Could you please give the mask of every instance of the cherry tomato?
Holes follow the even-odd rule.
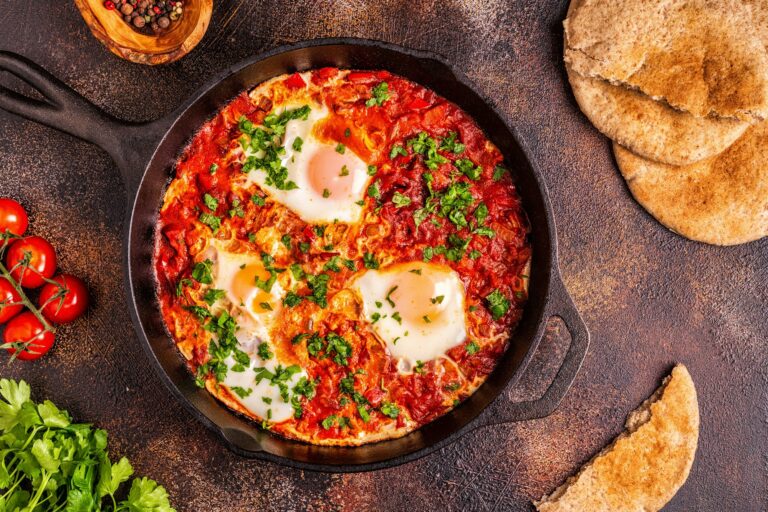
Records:
[[[32,236],[14,241],[6,254],[6,265],[11,272],[11,276],[24,287],[35,288],[45,283],[44,278],[51,278],[56,271],[56,258],[55,251],[51,244],[39,236]],[[19,264],[26,258],[26,254],[30,255],[28,265],[24,266]]]
[[[21,298],[17,291],[7,279],[0,277],[0,324],[4,323],[19,313],[23,309],[23,305],[19,304]]]
[[[52,279],[62,286],[49,283],[45,284],[41,290],[38,301],[42,313],[48,321],[58,323],[69,323],[83,315],[89,305],[89,294],[85,283],[79,278],[69,274],[61,274]],[[63,295],[57,297],[62,291]]]
[[[8,347],[7,351],[12,354],[16,354],[17,358],[23,360],[33,360],[37,359],[49,351],[53,344],[55,339],[54,333],[49,331],[45,331],[44,327],[38,318],[31,311],[25,311],[12,319],[6,326],[3,335],[3,339],[6,344],[21,343],[25,345],[23,349],[17,352],[17,348],[12,347]]]
[[[20,236],[24,234],[28,226],[28,216],[21,204],[14,200],[9,198],[0,198],[0,233],[4,233],[9,232],[15,235]]]

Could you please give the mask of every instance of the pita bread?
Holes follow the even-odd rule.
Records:
[[[749,242],[768,235],[768,121],[749,128],[736,143],[719,155],[688,166],[674,167],[644,159],[614,143],[614,151],[619,168],[636,200],[657,220],[674,231],[690,239],[718,245],[731,245]]]
[[[643,512],[658,511],[672,498],[688,477],[694,458],[698,440],[699,414],[695,387],[687,369],[682,365],[677,365],[654,394],[629,415],[626,424],[627,430],[589,462],[574,477],[535,504],[539,512],[616,512]]]
[[[566,36],[565,60],[576,72],[585,77],[606,79],[615,85],[624,85],[642,92],[653,99],[664,101],[674,108],[688,112],[698,117],[716,116],[751,121],[768,118],[768,57],[757,35],[751,14],[739,0],[616,0],[609,2],[597,0],[581,0],[571,11],[564,23]]]
[[[690,164],[720,153],[736,141],[748,127],[748,123],[736,120],[698,117],[676,110],[641,93],[600,79],[583,77],[567,66],[569,80],[576,99],[581,109],[598,130],[613,140],[645,158],[672,165],[683,165]]]

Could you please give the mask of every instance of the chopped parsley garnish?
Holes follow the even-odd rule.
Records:
[[[176,291],[176,296],[179,297],[182,295],[183,287],[187,286],[192,284],[192,280],[191,280],[187,278],[181,278],[177,284]]]
[[[299,263],[292,263],[289,268],[291,272],[291,273],[295,280],[299,280],[304,279],[305,275],[306,275],[304,271]]]
[[[215,234],[221,226],[221,218],[207,212],[202,212],[199,217],[199,221],[211,228]]]
[[[351,134],[351,132],[350,128],[346,128],[344,132],[344,136],[348,138]]]
[[[213,163],[209,168],[209,173],[211,174],[215,174],[219,168],[219,165],[215,163]]]
[[[322,308],[327,308],[327,297],[328,283],[330,279],[330,275],[326,274],[320,274],[316,276],[310,275],[307,276],[307,282],[312,294],[304,298],[312,302],[313,302]]]
[[[420,132],[416,137],[408,140],[407,144],[412,150],[416,154],[422,155],[426,166],[432,170],[437,169],[439,165],[448,162],[448,159],[441,155],[437,151],[437,144],[434,138],[430,137],[426,132]]]
[[[218,300],[224,297],[226,292],[224,290],[216,289],[210,288],[212,289],[207,290],[203,297],[203,299],[208,305],[212,305],[214,303]]]
[[[323,270],[336,272],[340,272],[341,268],[339,267],[340,257],[338,256],[333,256],[329,261],[324,264]]]
[[[218,206],[218,200],[208,193],[205,193],[203,197],[203,201],[207,208],[214,212],[215,212]]]
[[[425,372],[424,366],[424,362],[420,360],[417,360],[416,363],[417,363],[414,369],[415,374],[423,375]]]
[[[392,201],[398,209],[407,206],[411,204],[411,199],[404,195],[399,192],[395,192],[393,196]]]
[[[381,198],[380,184],[379,180],[376,180],[368,187],[367,192],[368,196],[378,200],[379,199]]]
[[[469,258],[473,260],[474,260],[480,257],[482,254],[479,250],[473,249],[468,255]]]
[[[442,304],[442,303],[444,299],[444,295],[439,295],[435,297],[430,299],[433,305],[434,304]]]
[[[264,198],[254,193],[251,197],[251,202],[256,205],[259,206],[264,206],[266,203]]]
[[[377,166],[373,165],[368,165],[367,170],[367,174],[370,176],[374,176],[377,172]]]
[[[242,171],[246,173],[256,170],[260,170],[266,173],[266,184],[281,190],[289,190],[298,188],[295,182],[288,180],[288,173],[286,168],[282,165],[281,158],[285,153],[285,149],[282,145],[286,126],[289,121],[296,119],[302,119],[306,120],[311,110],[309,105],[294,109],[287,109],[278,115],[273,113],[266,116],[263,122],[264,127],[258,127],[244,116],[240,118],[238,126],[243,135],[239,141],[248,155],[242,167]],[[263,155],[257,158],[256,154]]]
[[[485,203],[481,202],[476,208],[474,212],[474,216],[476,220],[478,225],[483,225],[489,213],[487,205]]]
[[[494,169],[492,180],[497,181],[501,180],[504,175],[508,172],[507,169],[500,165],[497,165]]]
[[[212,284],[213,280],[211,272],[212,267],[213,263],[209,258],[201,262],[196,263],[192,271],[192,278],[198,282],[202,284]]]
[[[350,343],[340,336],[334,333],[329,333],[326,337],[327,344],[326,349],[326,354],[330,356],[334,351],[335,353],[333,359],[337,364],[345,366],[349,363],[347,358],[351,356],[352,350]]]
[[[340,172],[339,176],[342,177],[349,176],[350,172],[347,166],[345,165],[343,165]]]
[[[432,247],[428,246],[423,249],[423,256],[422,258],[424,262],[430,262],[434,256],[434,251]]]
[[[382,318],[382,315],[378,312],[374,312],[373,314],[372,312],[371,319],[372,323],[376,324],[375,323]]]
[[[366,106],[369,107],[378,106],[382,106],[389,98],[389,88],[387,82],[381,82],[372,88],[372,97],[366,101]]]
[[[299,295],[292,291],[290,291],[285,296],[282,301],[283,305],[290,307],[295,307],[303,301],[303,297]]]
[[[503,295],[499,289],[496,289],[485,297],[489,310],[491,313],[494,320],[498,320],[504,316],[508,312],[510,305],[508,299]]]
[[[425,315],[421,318],[423,319],[425,323],[431,323],[432,321],[429,317],[428,315]]]
[[[272,311],[273,309],[271,305],[267,302],[260,302],[259,305],[263,310]]]
[[[400,324],[402,324],[402,319],[399,313],[397,311],[392,314],[392,318],[398,322]]]
[[[303,142],[302,138],[297,136],[294,140],[292,146],[295,151],[300,152],[302,151]]]
[[[447,136],[442,139],[439,149],[451,152],[455,154],[461,154],[465,149],[465,145],[458,140],[458,135],[455,131],[450,131]]]
[[[396,144],[397,145],[393,145],[389,154],[390,159],[393,159],[399,155],[403,156],[407,156],[408,154],[404,147],[402,145]]]
[[[243,399],[247,397],[251,394],[253,390],[250,388],[246,388],[248,389],[238,386],[233,386],[229,388],[242,399]]]
[[[324,188],[322,193],[322,197],[325,198],[331,197],[330,196],[331,194],[329,190],[330,189]]]
[[[270,350],[268,344],[264,342],[258,345],[257,353],[260,358],[264,360],[268,360],[272,358],[273,354]]]
[[[300,242],[299,245],[299,250],[303,253],[305,254],[309,252],[310,248],[310,243],[306,242]]]
[[[394,404],[390,402],[383,402],[380,408],[381,413],[395,420],[400,414],[400,409]]]
[[[287,248],[285,249],[291,250],[292,246],[292,239],[290,235],[288,234],[283,234],[281,237],[281,243]]]
[[[385,298],[389,305],[394,308],[396,306],[394,302],[391,298],[392,293],[393,293],[397,290],[398,286],[396,285],[389,289],[387,294]]]
[[[363,261],[365,268],[375,270],[379,268],[379,264],[374,254],[370,253],[364,253]]]
[[[368,411],[365,406],[366,405],[358,405],[357,407],[358,413],[363,421],[367,423],[370,419],[370,416]]]
[[[204,307],[200,306],[193,305],[191,306],[184,306],[184,309],[194,314],[198,319],[202,321],[207,318],[212,316],[209,310]]]
[[[241,202],[238,198],[234,198],[232,204],[232,208],[228,210],[228,214],[231,218],[237,216],[240,218],[244,218],[245,212],[242,206]]]
[[[339,419],[339,417],[335,415],[329,415],[329,416],[322,420],[321,425],[323,429],[327,430],[331,428],[336,425]]]
[[[316,236],[321,238],[324,237],[325,233],[326,227],[325,225],[316,225],[314,226],[313,227],[313,231]]]
[[[476,166],[471,160],[467,159],[459,159],[454,162],[455,167],[460,171],[469,178],[475,181],[479,179],[482,174],[483,169],[479,166]]]
[[[335,149],[336,152],[340,154],[344,154],[346,149],[345,145],[341,143],[338,143]]]
[[[475,354],[480,350],[480,346],[474,341],[469,342],[465,347],[466,352],[470,355],[474,355]]]
[[[353,272],[357,270],[355,260],[345,259],[343,261],[343,265],[351,271],[353,271]]]

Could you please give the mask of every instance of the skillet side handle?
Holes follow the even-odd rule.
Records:
[[[557,274],[553,279],[553,286],[550,305],[546,313],[548,319],[556,316],[562,319],[571,335],[571,341],[567,352],[558,371],[551,384],[540,398],[531,401],[508,403],[501,396],[496,400],[497,406],[489,408],[478,420],[475,428],[479,428],[511,422],[523,421],[542,418],[551,414],[557,407],[571,386],[582,364],[588,350],[590,338],[589,331],[560,278]]]
[[[136,190],[149,155],[143,153],[147,147],[154,147],[159,137],[158,133],[166,123],[132,124],[122,122],[103,111],[43,68],[23,56],[7,51],[0,51],[0,72],[5,71],[23,80],[44,97],[43,101],[31,98],[0,85],[0,108],[9,112],[56,129],[97,145],[109,153],[118,165],[126,188],[131,192]]]

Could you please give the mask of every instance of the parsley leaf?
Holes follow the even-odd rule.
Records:
[[[381,82],[372,88],[372,97],[366,101],[366,106],[369,107],[377,106],[381,106],[390,98],[389,91],[389,87],[387,82]]]
[[[380,408],[381,413],[395,420],[399,415],[401,410],[396,405],[390,402],[383,402]]]
[[[503,295],[499,289],[496,289],[485,297],[488,306],[494,320],[498,320],[504,316],[508,312],[510,305],[508,299]]]
[[[202,212],[199,217],[199,221],[211,228],[215,234],[221,226],[221,218],[207,212]]]
[[[198,282],[202,284],[212,284],[213,280],[211,271],[213,263],[209,258],[201,262],[196,263],[192,271],[192,278]]]
[[[363,261],[365,268],[369,269],[373,269],[375,270],[379,268],[379,264],[374,254],[370,253],[364,253]]]
[[[392,201],[398,209],[407,206],[411,204],[411,199],[407,196],[404,195],[399,192],[395,192],[393,196]]]

